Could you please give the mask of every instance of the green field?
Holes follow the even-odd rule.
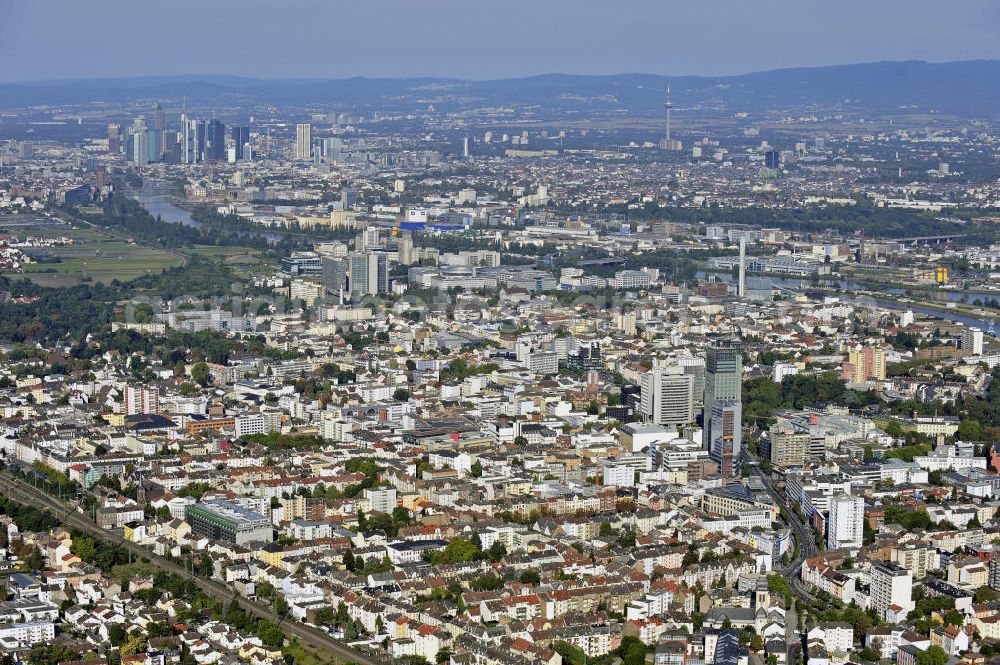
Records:
[[[18,236],[30,235],[36,237],[68,237],[76,241],[72,244],[45,248],[29,252],[36,262],[25,266],[22,274],[41,286],[53,287],[72,286],[86,276],[95,282],[108,283],[115,279],[126,281],[151,273],[155,273],[181,265],[182,260],[172,253],[159,249],[132,244],[115,238],[96,229],[87,227],[76,228],[66,227],[23,227],[11,230]],[[7,275],[14,278],[20,275]]]
[[[219,259],[229,265],[248,264],[256,264],[261,262],[259,250],[250,247],[230,246],[197,245],[192,248],[184,250],[185,253],[200,256],[206,258]]]
[[[37,238],[71,238],[73,244],[26,250],[35,262],[26,266],[21,273],[7,273],[8,277],[17,278],[26,277],[36,284],[46,287],[64,287],[76,285],[85,278],[96,283],[109,283],[114,280],[126,281],[182,265],[184,256],[197,257],[220,263],[232,269],[238,278],[247,278],[258,271],[273,269],[273,261],[263,257],[259,249],[253,247],[200,245],[173,251],[131,243],[126,240],[99,229],[84,225],[75,227],[37,216],[0,216],[0,234],[8,233],[20,239],[30,236]]]
[[[236,276],[242,279],[250,278],[256,272],[273,270],[274,262],[261,256],[260,250],[251,247],[197,245],[192,248],[183,250],[185,254],[197,256],[211,260],[218,261],[231,268]]]
[[[298,641],[293,639],[282,650],[283,654],[292,657],[297,665],[334,665],[345,662],[318,652],[310,648],[303,647]]]

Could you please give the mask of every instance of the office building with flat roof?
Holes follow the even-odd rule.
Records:
[[[222,540],[241,545],[250,543],[269,542],[273,541],[273,528],[269,519],[262,514],[239,505],[219,499],[211,499],[185,507],[185,518],[191,527],[193,533],[215,540]]]

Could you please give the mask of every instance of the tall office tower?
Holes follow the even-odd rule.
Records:
[[[166,163],[175,164],[181,163],[181,153],[180,132],[173,130],[164,130],[162,137],[163,153],[163,159]]]
[[[362,295],[388,292],[388,263],[387,256],[383,253],[367,253],[355,252],[347,256],[347,275],[351,297],[357,297]]]
[[[108,154],[118,155],[121,151],[121,126],[117,123],[108,123]]]
[[[322,281],[324,287],[327,291],[336,295],[342,294],[346,287],[347,271],[347,265],[342,257],[321,255]]]
[[[145,132],[145,139],[147,147],[148,162],[158,162],[162,160],[164,151],[163,130],[147,129]]]
[[[696,407],[702,405],[705,391],[705,379],[706,371],[705,358],[696,356],[678,357],[677,362],[683,369],[684,373],[692,376],[694,381],[694,395]]]
[[[716,341],[708,350],[706,358],[706,367],[703,417],[705,445],[717,462],[722,460],[723,446],[723,432],[717,430],[719,423],[718,419],[725,419],[735,413],[739,419],[734,432],[730,433],[732,437],[733,454],[738,456],[741,439],[741,408],[742,358],[739,341],[734,339]],[[716,402],[721,402],[725,408],[716,410]]]
[[[769,169],[779,169],[781,165],[781,160],[780,153],[776,150],[770,150],[765,152],[765,166]]]
[[[984,347],[984,334],[981,329],[974,327],[964,328],[961,334],[960,343],[960,347],[963,351],[967,351],[971,355],[983,355]]]
[[[195,150],[197,126],[195,121],[189,119],[185,116],[182,116],[182,124],[179,136],[179,142],[181,146],[181,163],[188,164],[196,162],[196,157]]]
[[[708,420],[710,425],[705,431],[710,432],[709,447],[709,456],[719,463],[722,475],[726,477],[735,476],[739,466],[739,461],[742,450],[742,404],[740,400],[718,399],[713,402]]]
[[[206,141],[206,123],[203,121],[185,119],[182,126],[181,149],[182,163],[190,164],[204,162]]]
[[[643,375],[640,381],[640,410],[648,422],[660,425],[682,425],[695,421],[694,377],[683,373],[683,368],[676,367],[669,369],[655,369]]]
[[[321,139],[320,149],[323,161],[329,163],[338,162],[342,162],[342,156],[343,140],[335,137],[330,137]]]
[[[860,497],[849,495],[831,497],[829,505],[829,516],[827,528],[827,547],[831,550],[843,548],[858,549],[863,545],[864,500]]]
[[[739,266],[737,294],[741,299],[746,297],[746,240],[745,235],[741,235],[739,241]]]
[[[353,206],[357,204],[358,198],[357,191],[348,187],[343,187],[340,198],[342,209],[349,210],[353,208]]]
[[[307,123],[300,123],[296,125],[296,138],[294,158],[300,161],[306,161],[311,160],[312,156],[311,124]]]
[[[206,131],[205,158],[205,162],[216,162],[225,161],[226,157],[225,130],[225,125],[219,120],[213,119],[208,122]]]
[[[467,159],[470,155],[469,148],[469,139],[466,135],[463,140],[463,158]]]
[[[411,265],[416,262],[414,241],[411,233],[407,232],[401,232],[397,243],[398,253],[398,262],[402,265]]]
[[[143,129],[138,132],[134,132],[129,133],[127,141],[128,151],[127,160],[137,166],[143,166],[149,163],[148,142],[146,138],[146,130]]]
[[[152,128],[161,131],[165,129],[164,112],[161,105],[157,104],[152,115]]]
[[[369,270],[368,279],[370,292],[375,293],[387,293],[389,290],[389,274],[388,255],[382,252],[369,254]]]
[[[143,166],[149,163],[150,157],[148,150],[149,146],[146,134],[147,130],[144,117],[140,116],[135,118],[132,125],[128,127],[126,144],[127,150],[127,160],[138,166]]]
[[[249,159],[249,155],[245,155],[245,147],[250,143],[249,126],[232,126],[231,131],[235,147],[235,157],[237,161],[242,161],[246,158]]]
[[[204,162],[206,155],[207,131],[207,123],[202,120],[196,122],[197,129],[196,134],[196,145],[197,162]]]

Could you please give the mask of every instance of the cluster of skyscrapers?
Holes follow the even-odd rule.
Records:
[[[297,123],[293,155],[295,161],[309,161],[325,163],[332,163],[341,162],[344,157],[344,141],[336,137],[324,137],[314,142],[312,131],[312,125],[308,123]]]
[[[175,164],[189,164],[251,160],[252,154],[249,126],[231,126],[231,147],[227,142],[226,125],[218,119],[200,120],[189,118],[186,112],[181,115],[179,129],[166,129],[163,109],[159,104],[154,110],[148,122],[146,116],[139,116],[125,130],[117,123],[108,124],[108,151],[112,154],[123,154],[129,162],[139,166],[160,162]]]
[[[698,362],[680,363],[671,367],[653,369],[641,377],[639,410],[647,421],[659,425],[679,427],[695,422],[699,397],[703,406],[703,442],[711,458],[719,464],[721,473],[727,477],[735,474],[742,451],[742,354],[738,340],[718,340],[708,350],[703,365],[698,357],[689,359]]]

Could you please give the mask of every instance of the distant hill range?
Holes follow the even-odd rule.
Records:
[[[181,99],[197,104],[246,102],[342,104],[355,110],[398,110],[424,108],[431,104],[439,111],[482,106],[538,106],[541,113],[620,112],[645,115],[662,113],[665,89],[669,84],[676,109],[693,108],[730,112],[815,107],[817,113],[835,108],[863,109],[881,113],[895,113],[935,111],[964,116],[993,118],[1000,114],[1000,60],[981,60],[943,63],[904,61],[775,70],[734,76],[714,77],[627,74],[602,76],[550,74],[512,79],[477,81],[442,78],[374,78],[268,80],[231,76],[177,76],[55,81],[0,84],[0,109],[34,105]]]

